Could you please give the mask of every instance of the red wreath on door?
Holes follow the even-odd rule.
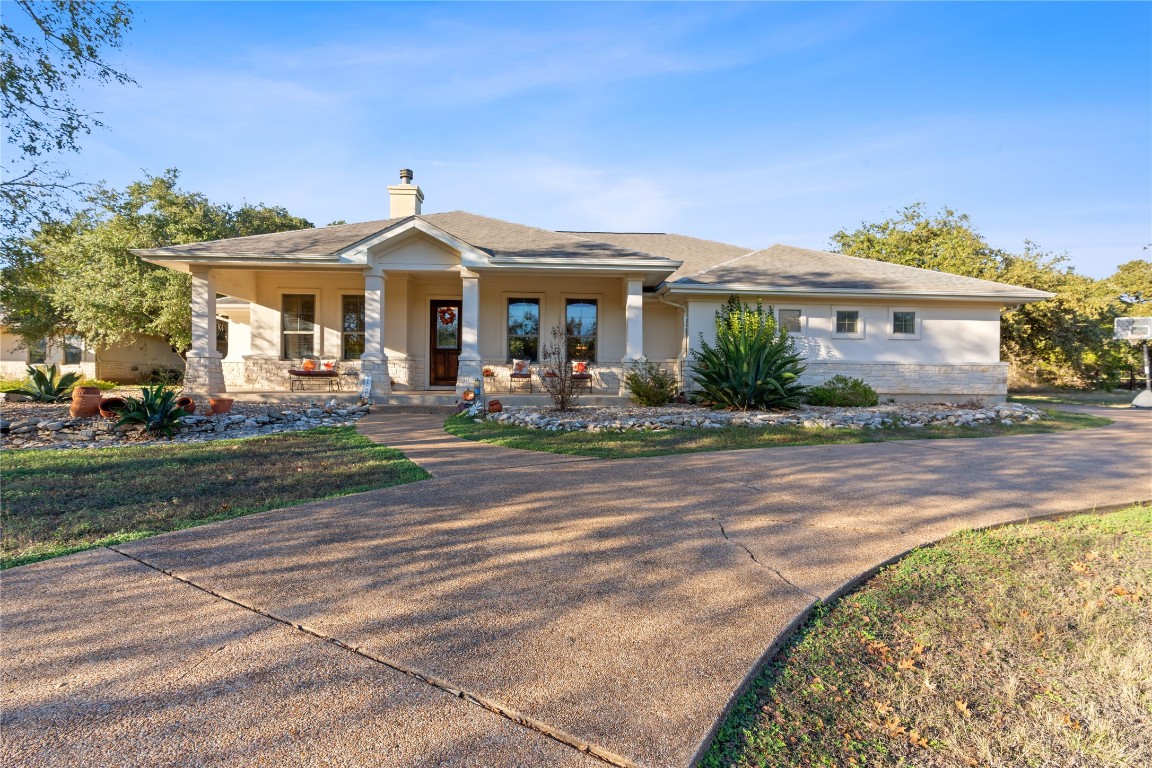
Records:
[[[437,311],[440,324],[446,326],[452,325],[456,319],[456,310],[452,307],[440,307]]]

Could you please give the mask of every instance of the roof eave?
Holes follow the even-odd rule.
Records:
[[[905,290],[874,290],[783,287],[742,283],[716,284],[687,284],[672,282],[661,285],[660,293],[695,294],[771,294],[794,295],[810,298],[842,299],[853,298],[946,301],[996,302],[1015,305],[1053,298],[1054,294],[1041,291],[1031,291],[1026,294],[1014,294]]]

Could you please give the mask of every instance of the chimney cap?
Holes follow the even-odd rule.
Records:
[[[401,183],[408,184],[412,183],[413,177],[413,170],[405,168],[400,170],[400,175]]]

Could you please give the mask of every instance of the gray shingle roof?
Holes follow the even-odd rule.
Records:
[[[780,291],[839,292],[895,294],[923,294],[1038,299],[1048,298],[1051,294],[1038,290],[929,270],[832,253],[776,244],[766,249],[742,256],[673,282],[679,288],[753,285],[766,292]]]
[[[570,232],[592,240],[597,240],[683,262],[682,266],[668,279],[673,280],[702,271],[729,260],[753,252],[750,248],[676,234],[651,233]]]
[[[497,258],[552,259],[643,259],[650,260],[667,258],[625,246],[576,235],[532,227],[460,211],[420,215],[420,219]],[[296,256],[331,256],[406,220],[399,218],[275,233],[140,250],[143,255],[167,256],[291,257]]]
[[[779,244],[754,252],[739,246],[674,234],[550,231],[459,211],[418,216],[422,220],[497,259],[660,260],[684,263],[665,280],[675,290],[718,290],[730,286],[752,287],[762,292],[809,292],[967,296],[1031,300],[1047,298],[1052,294],[1021,287],[899,265]],[[253,258],[330,257],[407,220],[398,218],[236,238],[137,251],[141,255],[172,259],[181,257],[216,257]]]

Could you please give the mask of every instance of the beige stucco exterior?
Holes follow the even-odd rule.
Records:
[[[45,364],[55,364],[59,372],[78,372],[87,377],[123,383],[136,383],[149,371],[157,367],[184,369],[184,361],[164,339],[148,336],[136,336],[122,342],[95,351],[81,342],[80,362],[71,364],[64,363],[64,346],[58,343],[50,343],[46,349]],[[31,359],[28,348],[20,338],[4,329],[0,329],[0,379],[24,379]]]

